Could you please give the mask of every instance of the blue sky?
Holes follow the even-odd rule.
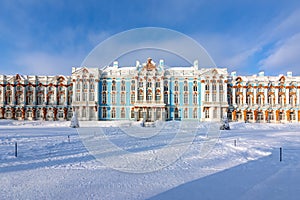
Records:
[[[266,75],[275,75],[289,71],[293,71],[294,75],[300,75],[300,3],[296,1],[242,0],[244,1],[214,0],[205,1],[199,0],[155,0],[151,1],[141,0],[120,1],[112,0],[61,1],[17,0],[1,0],[0,5],[0,74],[42,74],[50,75],[61,74],[70,75],[72,66],[79,66],[90,51],[102,41],[115,34],[129,29],[152,26],[172,29],[185,34],[193,38],[207,50],[218,66],[227,67],[229,71],[236,70],[238,74],[254,74],[264,69]],[[134,66],[135,60],[131,60]]]

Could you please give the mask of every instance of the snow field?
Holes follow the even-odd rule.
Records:
[[[111,169],[94,159],[83,145],[75,129],[68,128],[70,122],[35,122],[0,120],[0,199],[148,199],[284,199],[298,199],[300,184],[300,129],[299,124],[266,124],[230,123],[231,130],[223,131],[220,138],[210,153],[204,159],[201,150],[202,143],[207,139],[206,135],[207,123],[200,124],[199,131],[193,143],[185,153],[175,162],[163,169],[155,172],[138,174],[121,172]],[[110,140],[119,146],[129,151],[151,152],[158,148],[164,147],[175,134],[171,133],[163,133],[150,139],[139,140],[121,133],[115,122],[79,122],[82,127],[97,126],[106,127]],[[18,142],[18,158],[14,156],[14,143]],[[283,147],[283,161],[279,162],[279,147]],[[166,148],[166,155],[173,153]]]

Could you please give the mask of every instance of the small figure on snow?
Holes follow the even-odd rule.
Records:
[[[70,127],[73,128],[79,128],[79,124],[77,116],[77,114],[74,110],[73,115],[71,119],[71,123]]]
[[[230,130],[230,128],[227,116],[225,114],[222,119],[222,124],[220,128],[220,130]]]

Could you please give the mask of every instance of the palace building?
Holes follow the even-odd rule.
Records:
[[[300,77],[294,77],[290,71],[286,76],[265,76],[263,72],[253,76],[237,76],[235,72],[228,74],[227,68],[199,68],[197,60],[191,67],[165,67],[163,59],[156,63],[150,58],[144,63],[136,62],[136,66],[119,67],[117,60],[110,66],[103,68],[73,67],[71,76],[35,76],[9,75],[0,75],[0,119],[37,120],[70,120],[74,111],[80,120],[127,120],[151,122],[158,120],[188,120],[211,121],[220,121],[223,116],[227,115],[230,121],[269,122],[300,122],[300,83]]]

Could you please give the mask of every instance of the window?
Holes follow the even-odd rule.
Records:
[[[207,92],[205,95],[205,101],[208,102],[209,102],[209,96],[210,96]]]
[[[142,88],[143,86],[143,82],[141,80],[139,83],[139,87]]]
[[[184,110],[183,116],[184,115],[183,117],[186,118],[188,118],[188,109],[186,107]]]
[[[194,81],[193,84],[193,91],[196,92],[197,92],[198,88],[197,85],[197,81]]]
[[[85,91],[83,94],[83,101],[88,101],[87,97],[87,93]]]
[[[178,91],[178,81],[175,81],[175,83],[174,90],[177,91]]]
[[[130,97],[131,103],[132,105],[135,101],[135,93],[132,93]]]
[[[212,95],[212,101],[215,102],[216,102],[216,94],[214,92]]]
[[[103,80],[102,85],[102,91],[107,91],[107,84],[106,80]]]
[[[76,101],[80,101],[80,93],[76,93]]]
[[[131,118],[135,118],[135,114],[134,109],[131,109]]]
[[[77,82],[76,87],[77,90],[80,90],[80,82]]]
[[[59,112],[58,114],[58,118],[63,118],[64,116],[63,112]]]
[[[29,94],[27,97],[27,104],[31,105],[33,102],[33,94]]]
[[[86,107],[83,107],[82,110],[82,116],[84,119],[87,115],[86,111]]]
[[[212,86],[212,90],[215,91],[216,91],[216,86],[217,88],[216,84],[216,80],[213,80]]]
[[[105,107],[103,108],[102,109],[102,118],[107,118],[107,111]]]
[[[167,92],[165,93],[164,94],[164,103],[167,104],[168,104],[169,101],[168,100],[169,97]]]
[[[43,93],[39,93],[41,94],[38,94],[37,99],[37,105],[42,105],[44,102],[44,97]]]
[[[143,90],[141,90],[139,91],[138,100],[141,101],[142,101],[144,97],[143,96]]]
[[[121,93],[121,104],[125,104],[125,93]]]
[[[291,106],[295,106],[295,98],[296,100],[295,95],[291,95],[293,96],[290,96],[289,101],[289,103]]]
[[[262,112],[258,112],[258,116],[257,114],[258,118],[256,118],[260,121],[264,120],[263,119],[263,113]]]
[[[246,102],[250,107],[252,104],[252,96],[248,95],[246,98]]]
[[[184,104],[188,104],[188,94],[186,92],[184,95]]]
[[[164,81],[164,91],[168,91],[168,81]]]
[[[281,95],[279,97],[279,102],[278,103],[283,106],[284,104],[284,97],[285,96]]]
[[[116,91],[116,81],[114,79],[112,82],[112,91]]]
[[[135,80],[132,80],[131,83],[131,90],[134,91],[135,89]]]
[[[224,97],[223,93],[220,93],[219,96],[219,101],[222,102],[224,101],[224,99],[223,95]]]
[[[205,111],[205,117],[207,120],[210,116],[209,115],[209,109],[208,107]]]
[[[263,103],[263,98],[260,94],[257,98],[257,101],[258,105],[262,105]]]
[[[48,103],[49,105],[53,105],[54,103],[54,94],[50,94],[48,98]]]
[[[174,103],[177,104],[179,103],[178,94],[176,94],[178,93],[174,94]]]
[[[209,80],[206,80],[205,90],[208,91],[210,90],[209,84]]]
[[[94,92],[91,92],[89,95],[89,101],[94,101]]]
[[[242,101],[241,100],[241,96],[239,95],[237,96],[236,97],[236,103],[237,105],[241,105]]]
[[[122,108],[121,111],[121,118],[125,118],[125,108]]]
[[[60,95],[58,99],[59,102],[58,103],[59,105],[63,105],[65,101],[65,95],[64,94],[60,94]]]
[[[150,101],[152,100],[152,91],[148,91],[147,94],[147,100]]]
[[[194,93],[193,96],[193,104],[197,104],[198,98],[198,97],[197,93]]]
[[[22,94],[20,93],[19,92],[16,96],[16,104],[19,105],[22,103],[23,99],[22,98]]]
[[[187,81],[184,81],[184,91],[187,92],[188,90],[188,85]]]
[[[213,118],[216,119],[217,117],[217,108],[214,108],[213,111]]]
[[[155,87],[158,88],[160,88],[160,82],[159,81],[155,83]]]
[[[107,103],[107,96],[106,92],[103,92],[102,95],[102,103],[105,104]]]
[[[219,84],[219,90],[222,91],[223,91],[223,81],[221,80]]]
[[[284,112],[280,112],[279,115],[279,120],[284,120],[285,118]]]
[[[179,118],[179,112],[178,108],[175,108],[174,115],[175,120],[176,119]]]
[[[90,89],[93,90],[95,88],[93,83],[90,84]]]
[[[268,98],[268,104],[273,105],[274,105],[274,97],[271,95],[269,95]]]
[[[116,95],[117,94],[113,93],[111,95],[111,100],[112,104],[115,104],[116,102]]]
[[[126,91],[125,81],[123,80],[122,79],[121,86],[121,91]]]
[[[193,111],[193,118],[198,118],[198,113],[196,108],[194,108]]]
[[[152,82],[147,82],[147,88],[151,88],[152,86]]]
[[[156,92],[155,100],[158,101],[162,100],[161,99],[160,92]]]
[[[111,118],[116,118],[116,112],[115,108],[112,108],[111,114]]]

